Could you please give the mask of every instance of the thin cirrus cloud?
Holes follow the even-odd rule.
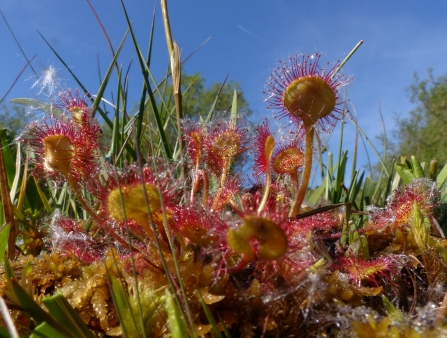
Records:
[[[238,28],[247,34],[256,39],[264,43],[268,43],[266,41],[257,35],[250,31],[244,27],[240,25],[237,25]]]

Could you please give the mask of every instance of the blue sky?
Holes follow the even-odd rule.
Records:
[[[406,88],[413,83],[413,76],[415,72],[422,78],[427,77],[427,68],[433,68],[435,76],[447,74],[447,45],[445,41],[447,34],[447,1],[384,0],[370,1],[334,1],[200,0],[170,0],[168,4],[173,36],[181,48],[183,57],[187,56],[209,37],[209,42],[184,65],[188,73],[199,72],[206,78],[208,83],[221,82],[228,73],[230,79],[240,82],[252,109],[255,122],[271,116],[264,102],[263,90],[270,73],[276,66],[279,59],[284,60],[295,54],[321,52],[323,63],[342,60],[361,39],[365,43],[345,66],[344,73],[356,79],[347,88],[347,96],[357,112],[360,125],[373,140],[382,130],[378,107],[379,100],[389,134],[394,127],[394,115],[405,116],[412,108]],[[35,31],[39,30],[63,58],[93,95],[98,88],[97,56],[103,73],[111,60],[111,55],[98,23],[85,1],[63,0],[22,0],[18,1],[0,0],[0,7],[28,57],[38,54],[32,65],[40,72],[52,65],[57,70],[63,89],[77,85]],[[156,78],[162,78],[167,66],[167,50],[158,1],[126,0],[126,6],[142,49],[146,51],[153,11],[156,13],[154,51],[151,69]],[[22,51],[17,47],[4,22],[0,18],[0,95],[4,94],[26,62]],[[119,0],[91,0],[113,43],[117,47],[127,28]],[[130,88],[137,98],[141,90],[141,81],[132,44],[129,39],[119,61],[125,69],[133,57],[134,61],[130,75]],[[36,97],[39,90],[31,88],[36,79],[30,70],[26,70],[7,98]],[[346,148],[351,152],[355,132],[351,124],[347,124]],[[330,139],[331,144],[338,144],[337,132]],[[106,90],[108,97],[116,88],[112,86]],[[360,156],[361,166],[366,157]],[[41,95],[40,99],[49,100]]]

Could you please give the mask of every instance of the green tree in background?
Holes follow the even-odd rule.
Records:
[[[430,69],[426,80],[420,80],[415,74],[415,83],[409,87],[411,94],[411,102],[416,104],[416,108],[412,110],[407,118],[397,118],[397,128],[394,133],[395,139],[397,143],[396,152],[396,156],[409,156],[414,155],[422,162],[429,163],[432,159],[437,160],[441,168],[447,161],[447,76],[442,76],[435,79]]]
[[[214,112],[221,112],[230,110],[233,101],[234,89],[238,94],[238,111],[246,117],[252,114],[252,110],[249,108],[249,104],[243,94],[240,83],[232,80],[227,82],[223,85],[217,82],[209,86],[205,85],[206,80],[199,72],[191,75],[182,74],[182,102],[183,116],[186,118],[193,118],[206,117],[210,111],[217,96],[218,96],[216,103],[214,107]],[[156,99],[159,105],[161,112],[172,116],[175,109],[172,91],[172,84],[169,83],[165,85],[161,85],[157,93]],[[139,103],[135,103],[133,110],[135,113],[139,108]]]
[[[18,105],[12,104],[14,105],[8,105],[3,102],[0,106],[0,128],[2,129],[6,128],[11,130],[14,135],[18,135],[21,131],[23,127],[29,120],[33,118],[26,110],[25,106]]]
[[[209,86],[206,85],[206,80],[199,72],[191,75],[182,74],[182,101],[183,117],[193,119],[206,118],[216,101],[213,111],[217,113],[230,110],[233,101],[234,91],[238,92],[238,112],[246,118],[253,113],[249,105],[243,94],[240,83],[232,80],[227,82],[223,85],[217,82]],[[172,84],[169,82],[163,82],[155,93],[155,98],[157,102],[159,111],[161,115],[175,117],[175,106],[172,91]],[[143,119],[147,122],[146,126],[152,129],[152,135],[157,135],[157,129],[148,104],[144,113],[147,116]],[[112,130],[106,126],[103,127],[104,134],[101,141],[106,149],[112,138]],[[169,140],[170,144],[174,145],[176,141],[176,132],[168,132],[167,134],[171,136]],[[131,115],[135,113],[140,109],[140,105],[137,101],[131,111]],[[165,126],[167,130],[176,128],[176,123],[170,123]],[[145,150],[149,151],[143,144],[142,146]]]
[[[183,94],[183,109],[185,117],[194,118],[201,115],[206,116],[210,110],[219,92],[218,99],[214,108],[215,112],[227,111],[231,106],[235,89],[238,94],[241,93],[238,99],[238,109],[246,117],[252,113],[247,102],[242,93],[241,85],[237,82],[233,81],[226,82],[222,87],[222,83],[215,83],[208,87],[205,84],[205,78],[198,73],[190,75],[182,74]]]

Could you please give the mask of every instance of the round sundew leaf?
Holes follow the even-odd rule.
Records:
[[[284,105],[292,115],[303,120],[305,125],[310,126],[320,119],[329,115],[335,108],[337,98],[336,94],[329,84],[321,78],[312,76],[309,76],[296,79],[286,88],[283,99]]]
[[[121,190],[117,188],[111,191],[108,197],[107,202],[108,202],[107,207],[109,215],[113,218],[120,221],[125,220],[125,214],[129,220],[130,219],[134,220],[141,224],[147,224],[148,211],[142,185],[135,185],[133,186],[122,187]],[[144,185],[147,197],[150,212],[153,212],[157,210],[161,207],[161,202],[159,193],[157,188],[149,183]]]
[[[243,254],[247,254],[252,253],[252,249],[250,239],[253,237],[259,241],[260,247],[258,253],[258,257],[262,259],[266,259],[270,260],[277,259],[283,256],[287,250],[288,246],[287,237],[282,229],[274,222],[268,219],[257,216],[252,215],[244,217],[244,223],[239,227],[235,229],[230,229],[228,233],[228,243],[233,250]]]
[[[84,110],[81,110],[83,109],[76,107],[74,107],[69,110],[72,116],[74,121],[78,123],[82,123],[83,122],[83,118]]]
[[[279,174],[288,174],[292,175],[296,174],[298,168],[302,167],[304,164],[305,155],[301,150],[294,146],[285,149],[276,153],[273,162],[273,169]]]
[[[43,139],[44,151],[44,165],[46,170],[59,172],[67,176],[70,172],[71,160],[74,155],[74,148],[72,144],[66,136],[57,134],[48,136]]]
[[[246,216],[244,219],[244,226],[252,228],[253,236],[260,242],[260,248],[258,252],[258,257],[262,259],[277,259],[283,256],[287,250],[288,245],[286,236],[283,230],[274,222],[265,218],[257,216]]]
[[[246,228],[245,224],[235,229],[229,229],[227,238],[230,248],[237,252],[246,254],[252,251],[252,249],[249,241],[252,234],[250,229]]]
[[[288,247],[288,243],[287,238],[283,230],[275,224],[274,226],[267,230],[268,236],[268,241],[261,245],[258,255],[259,258],[272,260],[273,259],[277,259],[283,256],[286,252]]]
[[[235,131],[226,131],[216,137],[212,144],[212,149],[214,153],[222,158],[231,158],[235,156],[239,152],[241,144],[241,139],[239,134]]]
[[[225,297],[225,295],[215,295],[209,292],[208,288],[203,287],[201,288],[200,289],[200,294],[202,295],[204,302],[208,305],[216,303],[224,299]]]
[[[205,229],[195,224],[184,224],[180,227],[179,231],[182,235],[186,237],[194,243],[201,245],[211,245],[219,240],[219,236],[211,233],[208,229]]]

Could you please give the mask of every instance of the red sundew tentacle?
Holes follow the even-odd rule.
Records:
[[[60,92],[58,95],[58,100],[54,104],[55,107],[62,110],[73,114],[73,118],[76,119],[81,116],[79,115],[89,108],[85,98],[81,98],[78,90],[76,88],[74,96],[70,88],[64,92]]]
[[[173,226],[175,230],[187,238],[195,244],[198,244],[206,246],[218,247],[225,244],[225,236],[228,226],[219,216],[218,214],[205,212],[194,207],[190,207],[188,208],[179,208],[175,209]]]
[[[70,114],[74,122],[79,125],[79,127],[84,135],[86,141],[99,148],[99,139],[103,134],[102,130],[98,122],[93,118],[92,109],[89,107],[85,97],[81,98],[78,89],[75,90],[75,96],[69,88],[67,91],[59,93],[59,100],[54,105],[54,107],[58,108]]]
[[[183,132],[183,137],[186,145],[185,150],[187,154],[191,159],[196,170],[197,171],[202,160],[204,155],[204,144],[206,137],[206,131],[204,127],[198,122],[191,120],[187,120],[183,122],[182,130]]]
[[[413,216],[413,211],[414,203],[416,203],[424,216],[430,216],[436,203],[439,193],[435,182],[425,178],[423,179],[415,180],[402,189],[396,190],[388,197],[387,204],[384,209],[372,207],[369,208],[370,220],[370,226],[365,230],[384,230],[391,226],[393,230],[407,225]]]
[[[254,169],[256,174],[266,173],[266,181],[263,198],[262,199],[258,209],[258,215],[265,206],[270,192],[271,178],[271,169],[270,164],[271,160],[274,150],[275,145],[275,141],[272,135],[269,130],[267,120],[265,120],[257,129],[257,134],[255,142],[255,164]]]
[[[110,172],[109,176],[104,185],[98,187],[94,193],[102,203],[102,217],[107,220],[106,223],[114,223],[124,227],[127,219],[137,222],[146,232],[148,239],[155,240],[155,232],[163,241],[160,242],[163,249],[169,250],[165,240],[167,235],[165,229],[165,221],[170,224],[172,217],[173,208],[180,198],[174,190],[168,168],[166,168],[164,177],[158,177],[147,167],[142,167],[142,176],[140,176],[140,171],[136,165],[124,167],[123,172],[119,173]],[[151,219],[155,227],[155,231],[152,227]],[[146,203],[145,194],[146,194],[148,203]]]
[[[236,157],[247,149],[247,136],[245,131],[241,125],[234,125],[229,121],[219,120],[216,126],[211,126],[205,139],[204,148],[206,153],[205,160],[206,164],[216,176],[220,177],[222,187],[225,183],[226,177],[231,165]]]
[[[337,261],[342,271],[348,274],[355,284],[360,285],[364,281],[368,282],[375,286],[380,285],[380,280],[384,278],[389,280],[391,274],[397,272],[397,263],[389,256],[385,256],[367,260],[367,259],[356,257],[340,257]]]
[[[209,180],[207,172],[202,170],[201,173],[203,180],[203,193],[202,204],[203,208],[206,208],[208,206],[209,194]]]
[[[235,193],[239,190],[240,184],[239,179],[235,177],[232,177],[226,181],[223,187],[219,188],[216,192],[211,203],[211,211],[221,210],[229,203]]]
[[[329,63],[322,69],[318,65],[321,55],[317,53],[315,56],[307,55],[289,57],[291,58],[286,62],[279,61],[279,65],[272,73],[266,84],[266,89],[263,93],[267,96],[265,100],[268,104],[268,109],[274,110],[274,117],[279,118],[288,117],[298,128],[302,133],[304,131],[301,125],[303,121],[309,125],[317,123],[320,129],[328,132],[334,124],[334,120],[340,119],[340,115],[347,113],[342,111],[341,107],[344,102],[340,100],[339,91],[341,87],[349,83],[351,79],[344,75],[338,74],[333,77],[334,73],[340,64],[339,61],[331,67]],[[286,92],[294,86],[294,82],[305,78],[310,79],[315,83],[321,80],[322,84],[325,83],[328,89],[334,93],[334,104],[333,108],[318,119],[311,119],[308,111],[291,109],[285,103]],[[306,98],[301,97],[300,100],[312,100],[312,97]]]
[[[67,174],[79,182],[84,184],[94,177],[94,174],[97,170],[97,158],[99,154],[99,144],[96,138],[89,132],[85,133],[83,128],[79,128],[79,125],[63,116],[57,119],[53,114],[46,118],[31,124],[26,128],[20,139],[24,142],[29,145],[35,156],[31,161],[34,165],[35,173],[37,177],[48,176],[56,182],[66,181]]]
[[[257,133],[254,144],[255,157],[255,161],[254,170],[256,174],[260,174],[266,172],[270,164],[271,154],[268,153],[273,150],[275,143],[273,136],[270,131],[268,126],[268,122],[266,118],[263,123],[259,125],[257,129]]]
[[[103,258],[105,251],[100,244],[91,237],[88,233],[84,232],[82,225],[80,222],[69,218],[56,215],[52,223],[51,230],[52,250],[59,251],[72,254],[82,261],[90,264]]]

